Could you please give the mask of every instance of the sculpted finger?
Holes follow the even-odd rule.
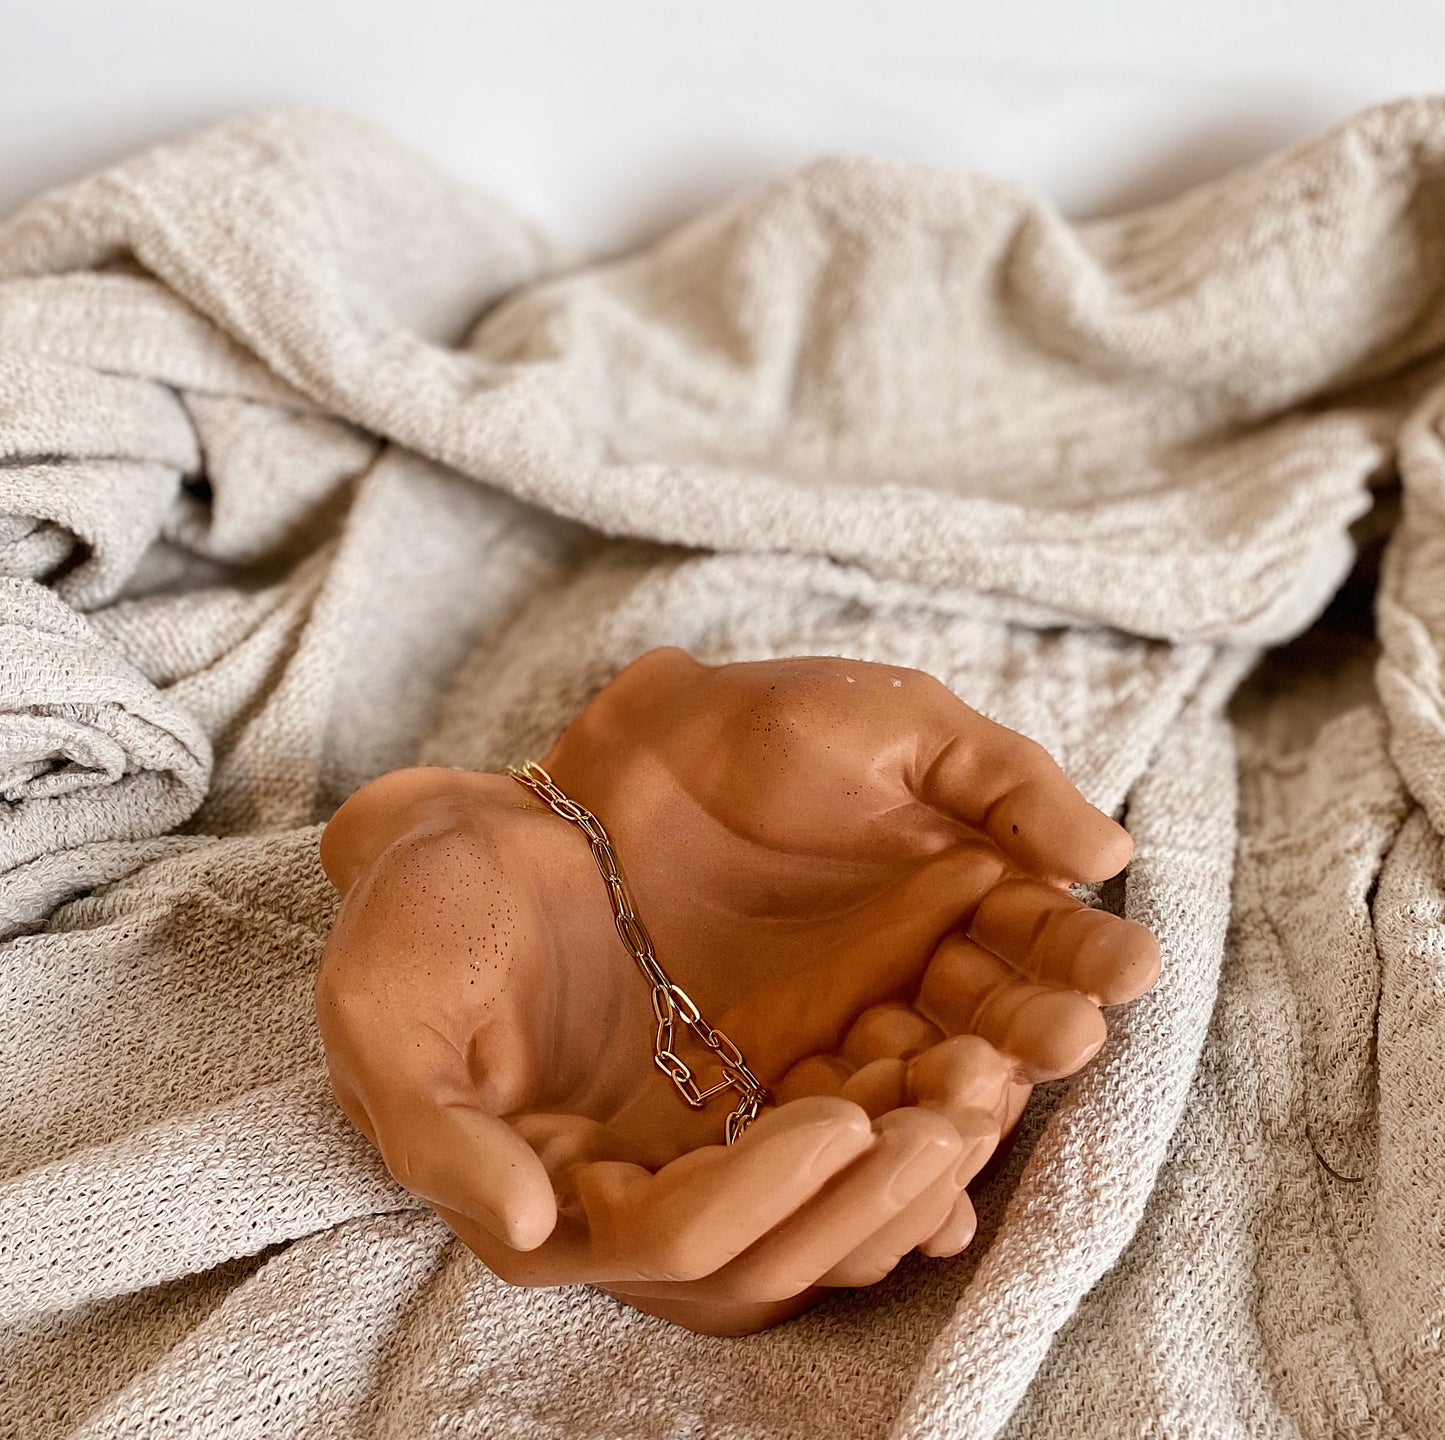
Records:
[[[503,1278],[524,1284],[623,1283],[635,1280],[682,1282],[719,1268],[794,1210],[872,1143],[869,1120],[856,1106],[837,1098],[812,1097],[765,1111],[734,1146],[702,1146],[654,1172],[637,1163],[598,1155],[607,1148],[603,1127],[554,1125],[539,1118],[527,1123],[528,1137],[539,1143],[569,1204],[553,1235],[535,1252],[516,1261],[483,1244],[473,1247]]]
[[[791,1066],[771,1087],[774,1094],[785,1103],[809,1096],[840,1094],[853,1069],[838,1056],[817,1054],[806,1057]]]
[[[871,1146],[874,1135],[864,1111],[842,1098],[813,1096],[765,1111],[733,1146],[712,1145],[693,1150],[652,1174],[631,1164],[601,1163],[580,1167],[572,1176],[595,1253],[607,1279],[695,1280],[719,1269],[797,1212],[835,1176]]]
[[[963,1148],[956,1166],[824,1275],[818,1283],[831,1287],[873,1284],[891,1272],[902,1256],[916,1247],[930,1255],[955,1254],[970,1242],[977,1222],[965,1188],[997,1148],[1010,1097],[1013,1064],[982,1037],[967,1035],[948,1038],[908,1061],[879,1059],[855,1073],[842,1092],[864,1104],[919,1105],[944,1117],[959,1135]]]
[[[428,1026],[373,1035],[373,1045],[347,1045],[349,1091],[369,1122],[368,1132],[391,1173],[401,1185],[439,1207],[460,1213],[512,1248],[534,1249],[550,1234],[557,1220],[556,1200],[549,1174],[531,1147],[512,1127],[475,1101],[476,1087],[459,1054]]]
[[[1151,987],[1160,973],[1160,954],[1157,940],[1145,926],[1089,907],[1058,888],[1025,878],[1001,882],[987,893],[976,909],[967,934],[1028,978],[1077,990],[1100,1004],[1116,1004],[1136,998]]]
[[[860,1067],[878,1059],[898,1057],[905,1059],[922,1052],[943,1038],[943,1031],[910,1006],[896,1001],[869,1007],[858,1016],[843,1039],[842,1056],[844,1060]]]
[[[578,1214],[573,1176],[586,1163],[613,1159],[638,1165],[644,1160],[632,1144],[605,1125],[582,1116],[552,1113],[537,1113],[516,1117],[512,1122],[516,1133],[531,1147],[550,1178],[558,1210],[557,1224],[541,1245],[526,1251],[516,1249],[474,1223],[466,1216],[441,1204],[433,1206],[459,1236],[500,1278],[521,1286],[558,1285],[589,1280],[596,1268],[590,1232]]]
[[[968,1194],[965,1189],[958,1194],[953,1208],[938,1228],[917,1246],[921,1254],[934,1258],[944,1258],[961,1253],[971,1242],[977,1230],[977,1215]]]
[[[1014,1064],[979,1035],[962,1035],[949,1038],[909,1063],[904,1087],[915,1102],[943,1113],[972,1145],[956,1173],[961,1184],[953,1205],[936,1229],[917,1243],[920,1252],[933,1258],[959,1254],[972,1240],[978,1220],[964,1186],[972,1181],[997,1152],[1003,1130],[1014,1121]]]
[[[936,752],[923,770],[915,792],[922,802],[985,831],[1005,854],[1023,869],[1059,881],[1105,880],[1122,870],[1132,852],[1132,842],[1124,828],[1086,801],[1048,752],[1034,741],[978,714],[941,685],[933,719],[940,739]]]
[[[539,1246],[525,1251],[512,1247],[462,1213],[438,1204],[433,1207],[457,1235],[499,1277],[510,1284],[526,1287],[587,1283],[593,1278],[594,1266],[585,1225],[574,1215],[561,1211],[553,1230]]]
[[[907,1093],[908,1062],[900,1057],[883,1057],[868,1063],[851,1075],[840,1091],[843,1097],[859,1105],[872,1120],[880,1119],[884,1114],[908,1104]]]
[[[530,1250],[543,1243],[557,1222],[557,1206],[550,1178],[534,1151],[510,1125],[472,1104],[454,1100],[438,1102],[425,1092],[399,1090],[382,1103],[367,1104],[381,1157],[400,1184],[435,1205],[462,1214],[505,1244],[517,1250]]]
[[[784,1300],[804,1291],[889,1225],[958,1164],[964,1144],[943,1117],[911,1107],[886,1114],[875,1126],[876,1139],[870,1149],[821,1189],[813,1199],[727,1265],[699,1283],[699,1297],[756,1302]],[[937,1208],[934,1201],[927,1201],[919,1209]],[[916,1211],[912,1225],[923,1228]],[[941,1213],[928,1228],[937,1228]]]
[[[978,1035],[1015,1062],[1031,1083],[1072,1074],[1090,1060],[1106,1039],[1107,1027],[1097,1006],[1076,991],[1026,982],[1008,964],[972,940],[953,935],[941,942],[925,973],[915,1007],[947,1033]]]
[[[997,1143],[1001,1129],[1009,1119],[1018,1065],[977,1034],[951,1036],[910,1059],[891,1057],[879,1058],[856,1071],[839,1092],[876,1119],[893,1110],[916,1105],[935,1110],[950,1121],[971,1150],[977,1146],[980,1166]]]
[[[836,1098],[814,1097],[765,1111],[734,1146],[703,1146],[653,1173],[638,1164],[608,1159],[585,1161],[556,1176],[568,1201],[552,1234],[536,1249],[523,1255],[479,1231],[463,1217],[441,1210],[444,1219],[496,1274],[513,1284],[533,1286],[585,1283],[624,1286],[639,1295],[676,1296],[679,1285],[716,1270],[802,1204],[873,1141],[868,1119],[857,1107]],[[544,1123],[529,1128],[553,1160],[596,1150],[598,1127],[577,1129]]]
[[[964,1184],[955,1171],[940,1177],[821,1276],[816,1283],[828,1287],[851,1287],[871,1285],[884,1279],[905,1255],[936,1233],[951,1215]]]
[[[938,1110],[965,1136],[987,1137],[990,1151],[1009,1116],[1012,1088],[1016,1080],[1016,1063],[979,1034],[959,1034],[948,1038],[907,1062],[902,1081],[904,1099],[899,1103],[911,1103]],[[979,1156],[980,1166],[988,1156]]]

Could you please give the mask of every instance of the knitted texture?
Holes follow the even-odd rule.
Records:
[[[359,119],[307,110],[239,119],[40,198],[0,228],[0,1045],[0,1435],[48,1437],[877,1437],[1445,1437],[1445,236],[1445,101],[1370,110],[1329,135],[1141,212],[1075,225],[1012,185],[860,159],[822,161],[611,262],[582,264]],[[413,760],[490,769],[538,752],[624,662],[661,643],[716,661],[821,652],[922,667],[986,713],[1041,740],[1093,802],[1124,817],[1138,845],[1128,875],[1095,896],[1160,935],[1164,973],[1080,1076],[1037,1092],[1006,1166],[979,1191],[980,1237],[954,1261],[920,1259],[775,1331],[734,1341],[693,1337],[585,1289],[518,1291],[495,1279],[384,1167],[331,1103],[311,1011],[311,981],[336,903],[317,861],[318,826],[357,784]]]

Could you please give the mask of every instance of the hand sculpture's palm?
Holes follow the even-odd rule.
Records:
[[[607,892],[582,833],[508,778],[442,770],[399,771],[358,792],[327,829],[322,858],[347,897],[318,979],[318,1012],[338,1099],[402,1181],[424,1195],[494,1270],[518,1283],[590,1282],[700,1329],[747,1329],[802,1308],[821,1286],[876,1281],[910,1248],[952,1254],[973,1235],[965,1187],[1015,1121],[1032,1083],[1078,1069],[1105,1037],[1099,1006],[1139,995],[1157,975],[1158,951],[1145,929],[1079,905],[1066,885],[1113,875],[1129,857],[1129,837],[1081,798],[1039,746],[980,717],[920,671],[813,658],[711,668],[666,649],[642,657],[603,689],[543,760],[558,785],[607,826],[664,969],[738,1046],[776,1100],[735,1147],[719,1144],[734,1090],[694,1112],[652,1062],[654,1021],[647,983],[617,937]],[[697,1046],[684,1054],[706,1086],[718,1069]]]

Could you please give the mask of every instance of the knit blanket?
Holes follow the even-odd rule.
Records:
[[[0,1351],[0,1433],[7,1436],[760,1437],[1445,1437],[1445,102],[1427,99],[1368,111],[1326,136],[1144,210],[1078,224],[1012,184],[863,159],[825,159],[618,258],[580,259],[359,119],[310,110],[249,117],[144,154],[29,204],[0,228]],[[734,1341],[694,1337],[585,1288],[526,1291],[502,1284],[388,1173],[331,1102],[311,1008],[311,981],[336,903],[316,860],[319,825],[366,778],[415,760],[490,769],[538,752],[625,661],[664,642],[712,661],[824,652],[919,667],[1049,749],[1093,802],[1123,816],[1137,843],[1127,876],[1094,897],[1160,935],[1164,973],[1080,1076],[1037,1091],[1007,1165],[978,1193],[979,1239],[956,1260],[920,1259],[777,1330]]]

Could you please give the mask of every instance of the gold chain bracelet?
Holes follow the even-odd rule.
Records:
[[[657,959],[649,933],[633,907],[629,889],[611,840],[595,814],[566,795],[539,763],[529,760],[522,767],[506,766],[505,773],[543,800],[555,813],[577,825],[586,834],[597,866],[608,888],[616,928],[623,944],[651,985],[651,1001],[657,1024],[653,1063],[670,1078],[686,1103],[693,1108],[703,1108],[711,1098],[732,1087],[740,1092],[741,1099],[725,1123],[725,1142],[731,1146],[748,1128],[772,1097],[748,1066],[739,1048],[727,1035],[706,1023],[692,998],[668,976]],[[720,1060],[723,1078],[703,1090],[688,1063],[675,1053],[676,1026],[679,1020]]]

